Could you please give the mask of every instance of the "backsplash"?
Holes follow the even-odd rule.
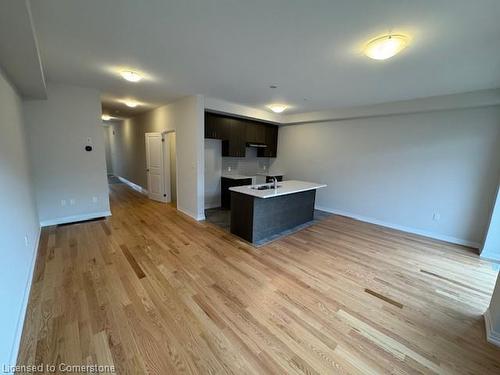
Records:
[[[270,158],[257,157],[257,148],[246,148],[246,157],[222,157],[222,174],[230,174],[253,175],[258,172],[264,172],[268,170],[270,165]]]

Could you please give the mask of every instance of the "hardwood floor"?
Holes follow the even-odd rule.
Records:
[[[153,202],[120,184],[111,185],[112,217],[106,220],[43,229],[18,364],[112,364],[120,374],[164,374],[187,373],[214,374],[279,374],[389,373],[500,374],[500,350],[486,342],[482,314],[488,306],[496,275],[489,263],[481,260],[471,250],[340,217],[334,216],[286,238],[256,249],[208,223],[197,223],[168,206]]]

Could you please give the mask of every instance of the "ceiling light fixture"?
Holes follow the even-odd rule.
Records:
[[[138,106],[140,104],[134,101],[128,100],[125,101],[124,102],[124,103],[127,107],[134,108]]]
[[[132,82],[139,82],[143,78],[140,74],[133,71],[126,70],[120,72],[121,76],[126,80]]]
[[[101,118],[103,121],[107,121],[111,120],[112,117],[108,115],[103,114],[101,117]]]
[[[365,55],[373,59],[378,60],[384,60],[392,57],[406,48],[409,42],[409,37],[404,35],[397,34],[395,35],[387,35],[373,39],[366,44],[364,51]]]
[[[281,113],[287,109],[287,106],[283,104],[272,104],[268,105],[268,108],[275,113]]]

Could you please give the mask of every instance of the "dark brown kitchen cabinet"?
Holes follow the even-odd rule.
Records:
[[[257,157],[276,157],[277,151],[277,145],[278,127],[270,124],[207,112],[205,114],[205,138],[218,139],[222,140],[222,156],[237,157],[244,157],[247,144],[257,144],[266,145],[266,147],[259,148],[257,152]]]
[[[265,139],[265,125],[248,121],[246,127],[246,141],[250,143],[263,144],[265,144],[266,140]]]
[[[225,177],[221,177],[221,209],[230,209],[231,197],[229,188],[232,187],[241,186],[252,185],[252,178],[236,179],[229,178]]]
[[[258,157],[276,157],[277,153],[278,128],[277,126],[271,125],[265,125],[265,144],[268,146],[265,148],[259,148],[257,154]]]
[[[233,118],[225,118],[228,123],[228,139],[223,141],[222,146],[222,156],[237,157],[245,157],[246,147],[246,125],[244,121],[239,119]]]
[[[216,138],[215,136],[215,132],[216,122],[217,118],[213,114],[209,113],[205,113],[205,138]]]
[[[227,117],[219,116],[215,114],[209,113],[205,113],[205,138],[219,139],[223,140],[228,139],[229,133],[230,123],[231,119]]]

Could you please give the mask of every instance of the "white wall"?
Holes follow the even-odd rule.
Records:
[[[175,130],[177,173],[177,208],[181,211],[198,220],[204,219],[204,124],[204,110],[203,97],[198,95],[187,97],[126,120],[121,123],[112,125],[115,134],[111,136],[110,143],[114,174],[124,178],[146,189],[147,187],[144,133],[149,132],[161,132],[165,130]]]
[[[24,107],[34,175],[35,189],[39,216],[42,226],[103,216],[110,214],[105,158],[104,141],[102,133],[100,93],[92,89],[59,85],[48,85],[48,100],[24,101]],[[93,151],[87,153],[84,149],[88,136],[92,139]],[[61,205],[61,200],[67,201],[65,206]],[[97,197],[97,202],[93,202],[93,197]]]
[[[204,102],[202,96],[191,96],[171,104],[172,110],[172,116],[171,121],[176,124],[177,173],[177,209],[198,220],[202,220],[205,218],[204,211]]]
[[[500,107],[487,107],[483,108],[380,117],[321,123],[313,123],[281,127],[279,133],[278,156],[272,168],[283,169],[289,179],[298,179],[326,183],[328,187],[318,191],[316,206],[351,216],[455,242],[460,242],[478,246],[483,239],[500,173]],[[440,221],[434,221],[432,213],[440,213]]]
[[[29,293],[39,235],[39,225],[30,172],[29,160],[25,138],[25,132],[22,113],[22,104],[19,97],[0,72],[0,258],[3,266],[0,275],[0,367],[4,365],[15,365]],[[27,245],[24,241],[27,236]]]

